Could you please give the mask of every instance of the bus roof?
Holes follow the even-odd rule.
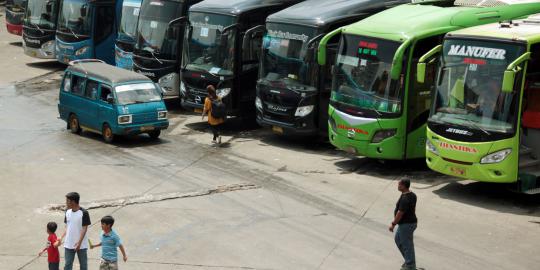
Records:
[[[534,3],[524,4],[520,10],[515,6],[510,7],[507,1],[511,4],[515,1],[509,0],[503,1],[459,0],[455,2],[449,1],[428,1],[401,5],[381,12],[367,18],[361,21],[343,28],[343,34],[361,34],[391,40],[402,42],[406,40],[413,39],[423,36],[430,36],[444,33],[471,26],[479,25],[487,21],[492,22],[503,19],[511,15],[529,10],[533,7],[540,11],[540,1],[519,1],[520,4],[524,2],[532,2]],[[483,3],[492,3],[487,7],[481,4]],[[476,5],[467,5],[463,3],[476,3]],[[496,2],[499,4],[495,5],[491,2]]]
[[[531,44],[540,42],[540,14],[536,14],[526,19],[510,21],[511,22],[494,23],[486,25],[471,27],[451,32],[446,36],[465,36],[485,38],[492,38],[510,40],[516,41],[517,40],[526,42]]]
[[[271,15],[267,18],[267,22],[288,23],[316,27],[320,27],[334,23],[361,16],[368,16],[384,9],[385,7],[402,3],[410,3],[410,0],[322,0],[308,0],[300,3],[278,12]]]
[[[141,74],[112,66],[104,63],[98,62],[83,62],[81,63],[76,63],[68,67],[66,71],[70,71],[85,74],[89,77],[91,77],[103,82],[114,85],[130,82],[139,81],[145,81],[152,82],[149,78]]]
[[[192,12],[205,12],[222,14],[227,15],[238,16],[246,12],[253,11],[258,9],[265,8],[277,7],[285,5],[292,5],[296,3],[303,1],[301,0],[206,0],[192,6],[189,11]]]

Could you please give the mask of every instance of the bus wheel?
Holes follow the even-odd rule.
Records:
[[[105,142],[108,143],[112,143],[114,140],[114,135],[112,130],[109,125],[105,123],[103,126],[102,132],[102,136]]]
[[[71,114],[69,118],[69,128],[73,134],[78,134],[82,131],[81,130],[78,118],[77,117],[75,114]]]
[[[150,132],[147,134],[151,137],[149,138],[156,140],[154,139],[158,139],[161,133],[161,130],[155,130]]]

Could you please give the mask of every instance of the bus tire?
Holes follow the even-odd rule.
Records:
[[[114,140],[115,136],[113,133],[112,129],[110,128],[109,124],[105,123],[104,122],[102,130],[102,134],[103,140],[107,143],[112,143]]]
[[[71,133],[76,134],[80,134],[81,130],[80,124],[78,118],[75,114],[71,114],[69,118],[69,128],[71,132]]]

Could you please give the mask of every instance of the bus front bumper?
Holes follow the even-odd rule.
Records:
[[[402,160],[405,155],[403,151],[403,142],[402,138],[394,136],[377,143],[373,143],[368,140],[354,140],[340,134],[333,130],[330,124],[328,128],[329,139],[330,143],[339,149],[358,156],[364,156],[370,158],[377,159],[398,160]]]
[[[273,132],[280,135],[304,136],[314,136],[319,134],[319,129],[311,125],[307,125],[304,127],[299,127],[294,124],[277,121],[265,118],[263,114],[257,111],[257,116],[256,120],[259,125],[265,127],[271,127]]]
[[[503,183],[513,183],[517,181],[517,164],[512,165],[512,159],[506,159],[499,163],[487,164],[482,164],[477,162],[471,163],[457,161],[446,157],[442,157],[433,153],[434,152],[427,151],[426,156],[426,162],[428,167],[433,170],[444,174],[465,179],[469,179],[482,182]]]
[[[24,53],[29,56],[36,58],[45,59],[55,59],[56,57],[54,49],[54,47],[52,51],[48,51],[44,50],[41,48],[40,49],[36,48],[31,48],[27,46],[24,46]]]

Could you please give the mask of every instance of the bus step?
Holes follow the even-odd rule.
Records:
[[[520,145],[519,150],[519,154],[520,156],[527,155],[531,154],[532,152],[532,148],[526,147],[528,146]]]
[[[532,189],[524,191],[523,193],[527,194],[532,195],[540,194],[540,188],[534,188],[536,189]]]
[[[520,157],[519,164],[519,168],[523,168],[532,167],[536,166],[540,164],[540,160],[531,158],[529,157]]]

